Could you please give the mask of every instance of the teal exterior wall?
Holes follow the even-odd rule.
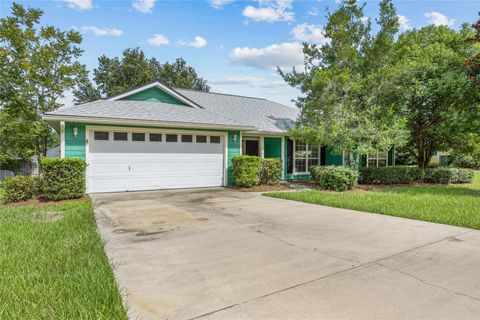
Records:
[[[173,104],[184,105],[181,101],[170,95],[166,93],[162,90],[156,87],[153,87],[134,94],[128,96],[119,100],[129,100],[144,101],[161,102]]]
[[[325,165],[334,165],[341,166],[343,165],[342,154],[338,154],[334,153],[332,149],[328,147],[326,149]]]
[[[85,161],[86,157],[86,125],[83,123],[65,122],[65,158],[79,158]],[[73,132],[74,127],[78,128],[78,132],[76,137],[74,137]]]
[[[266,137],[264,139],[264,157],[267,158],[281,158],[282,156],[281,151],[282,153],[282,144],[281,146],[282,139],[280,138]]]
[[[229,185],[233,185],[234,181],[233,180],[233,169],[232,158],[236,156],[241,155],[241,144],[240,131],[229,131],[228,134],[228,140],[227,145],[228,149],[227,156],[227,184]],[[236,136],[236,141],[234,141],[235,139],[235,134]]]

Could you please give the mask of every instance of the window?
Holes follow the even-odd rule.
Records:
[[[295,151],[294,155],[295,159],[295,172],[306,172],[307,170],[306,160],[307,158],[307,145],[304,143],[300,142],[296,142],[295,145]]]
[[[94,134],[94,140],[109,140],[109,132],[97,131],[95,131]]]
[[[368,158],[367,165],[369,167],[384,167],[388,165],[388,152],[384,151],[379,151],[376,153],[367,155],[367,160]]]
[[[132,133],[132,141],[145,141],[145,133],[134,133],[136,132]]]
[[[212,143],[219,144],[220,142],[220,136],[211,136],[210,139],[210,143]]]
[[[193,142],[193,136],[191,135],[181,135],[181,140],[184,144],[186,142],[190,143]]]
[[[114,140],[117,141],[126,141],[128,140],[128,136],[127,132],[114,132]]]
[[[201,136],[197,135],[196,138],[196,143],[206,143],[207,141],[207,136]]]
[[[294,151],[294,172],[309,172],[310,166],[315,166],[320,164],[320,147],[317,145],[309,145],[303,142],[296,141]]]
[[[162,134],[150,133],[149,136],[149,141],[152,142],[161,142],[162,140]]]
[[[178,140],[178,136],[175,134],[167,134],[166,137],[166,142],[177,142]]]

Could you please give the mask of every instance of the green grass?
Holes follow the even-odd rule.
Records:
[[[277,192],[264,194],[268,196],[284,199],[342,208],[401,217],[438,223],[471,228],[480,229],[480,172],[476,172],[474,184],[464,185],[433,185],[429,186],[425,185],[405,186],[382,188],[378,187],[370,191],[359,191],[337,192],[319,191],[315,190],[299,192]]]
[[[92,207],[89,200],[69,202],[54,205],[30,206],[11,208],[0,205],[0,319],[126,319],[126,313],[122,305],[121,298],[108,260],[105,254],[102,242],[96,228]]]

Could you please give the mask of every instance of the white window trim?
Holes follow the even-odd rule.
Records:
[[[366,159],[366,167],[370,167],[369,164],[369,160],[371,159],[375,159],[376,160],[376,164],[377,165],[373,166],[378,168],[379,160],[386,160],[386,164],[387,168],[389,166],[388,157],[388,150],[386,151],[384,151],[386,155],[386,157],[384,158],[379,158],[379,152],[377,149],[376,156],[371,158],[369,156],[369,154],[367,154]]]
[[[296,142],[297,141],[293,140],[293,168],[292,172],[294,175],[297,174],[308,174],[309,172],[309,156],[308,158],[309,152],[309,144],[307,143],[305,143],[306,147],[306,157],[305,155],[306,166],[305,164],[306,171],[302,172],[297,172],[296,169],[296,159],[297,161],[296,154]],[[318,162],[320,166],[321,160],[321,145],[318,145]],[[300,159],[303,160],[303,159],[304,158]]]

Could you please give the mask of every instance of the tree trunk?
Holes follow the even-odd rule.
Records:
[[[357,150],[356,157],[356,162],[355,169],[360,169],[360,154]]]
[[[355,168],[354,159],[353,151],[351,151],[349,152],[350,168],[354,169]]]

